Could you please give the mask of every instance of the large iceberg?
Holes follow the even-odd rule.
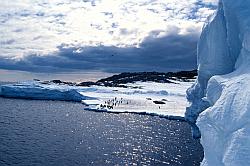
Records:
[[[187,90],[187,98],[191,104],[187,109],[185,115],[186,120],[193,126],[193,136],[197,138],[201,137],[201,142],[204,148],[204,158],[201,165],[206,166],[236,166],[243,165],[250,166],[250,0],[220,0],[216,13],[208,19],[203,29],[198,46],[198,77],[195,84]]]
[[[91,97],[85,96],[81,94],[75,89],[68,87],[70,86],[62,87],[64,86],[49,85],[45,85],[38,82],[26,82],[22,83],[21,83],[5,85],[0,86],[0,96],[12,98],[32,99],[37,100],[54,100],[71,101],[80,102],[87,99],[92,99]]]

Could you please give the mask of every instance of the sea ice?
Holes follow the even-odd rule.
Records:
[[[183,120],[185,109],[188,103],[185,96],[185,91],[193,82],[186,82],[176,81],[175,84],[171,83],[142,82],[126,84],[129,88],[115,87],[94,86],[88,87],[84,87],[61,85],[51,83],[47,84],[40,82],[32,81],[34,82],[27,82],[5,85],[0,86],[0,96],[16,98],[51,100],[60,100],[81,102],[83,105],[83,109],[91,111],[122,113],[126,112],[129,113],[134,113],[163,116],[169,118]]]

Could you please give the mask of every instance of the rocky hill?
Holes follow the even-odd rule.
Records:
[[[176,80],[183,81],[189,81],[197,76],[197,70],[194,70],[190,71],[170,72],[166,73],[158,72],[136,72],[130,73],[132,72],[127,72],[115,75],[112,76],[107,78],[101,79],[95,82],[82,82],[76,85],[79,86],[87,86],[96,85],[114,87],[120,87],[125,86],[124,84],[137,82],[138,81],[145,82],[150,81],[162,83],[175,83],[172,81]]]

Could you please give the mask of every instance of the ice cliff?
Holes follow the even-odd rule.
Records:
[[[80,102],[87,99],[92,99],[91,97],[85,96],[81,94],[76,90],[72,88],[66,87],[61,87],[54,85],[47,85],[41,84],[37,82],[26,82],[28,83],[23,82],[25,83],[21,83],[5,85],[0,86],[0,96],[12,98],[32,99],[37,100],[54,100],[71,101]]]
[[[204,148],[204,158],[201,165],[206,166],[250,166],[250,0],[220,0],[216,13],[208,19],[203,29],[198,46],[198,77],[195,84],[187,90],[187,98],[191,104],[186,111],[185,118],[190,123],[193,128],[193,136],[197,138],[201,137],[201,142]]]

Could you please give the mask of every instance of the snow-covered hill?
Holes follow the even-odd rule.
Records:
[[[201,137],[201,142],[204,148],[204,159],[201,165],[206,166],[235,166],[250,165],[250,0],[220,0],[217,12],[209,18],[203,29],[198,46],[198,77],[196,82],[192,87],[187,90],[187,98],[192,104],[186,111],[185,117],[193,127],[193,131],[194,137]],[[200,130],[199,131],[195,124],[196,123]]]

